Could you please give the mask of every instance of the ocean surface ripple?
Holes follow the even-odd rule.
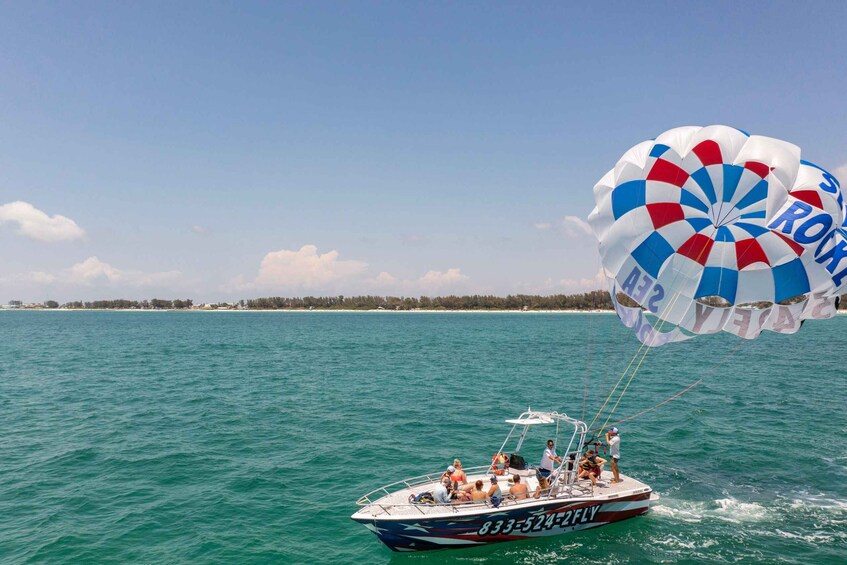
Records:
[[[653,406],[702,377],[703,383],[677,400],[622,425],[622,470],[652,485],[663,501],[647,516],[575,534],[466,550],[401,555],[390,552],[368,531],[350,520],[357,497],[383,484],[444,467],[457,456],[468,466],[487,463],[508,429],[502,421],[531,406],[582,416],[585,389],[589,421],[638,349],[638,343],[611,315],[376,313],[0,312],[0,563],[336,563],[340,562],[649,563],[844,563],[847,559],[847,391],[845,380],[847,317],[809,323],[793,337],[769,334],[747,343],[721,366],[717,364],[740,343],[724,333],[650,351],[614,415],[616,420]]]

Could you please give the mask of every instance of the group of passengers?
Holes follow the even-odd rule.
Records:
[[[504,497],[495,474],[491,476],[489,490],[484,490],[484,481],[480,479],[470,483],[459,459],[454,459],[453,464],[448,466],[432,494],[437,504],[454,504],[485,501],[496,507],[501,503]],[[555,453],[555,444],[551,438],[547,443],[538,473],[538,487],[533,494],[535,499],[550,493],[552,489],[550,476],[558,466],[562,465],[562,459]],[[588,478],[594,487],[598,484],[598,480],[607,461],[599,456],[594,450],[588,449],[578,462],[578,479]],[[531,493],[519,474],[514,474],[511,478],[508,496],[516,500],[528,499]],[[617,427],[606,435],[617,434]],[[620,482],[616,475],[614,482]]]
[[[592,449],[588,449],[578,462],[579,471],[577,479],[588,478],[594,487],[598,484],[598,480],[601,476],[603,466],[608,462]],[[542,457],[540,468],[541,473],[548,477],[552,474],[557,465],[561,465],[562,459],[556,455],[554,441],[550,439]],[[613,482],[620,482],[616,463],[620,453],[615,451],[620,441],[617,436],[618,428],[612,428],[606,435],[607,441],[612,447],[612,465],[614,476]]]
[[[502,502],[504,495],[499,485],[497,476],[493,475],[489,478],[490,484],[488,490],[484,490],[484,481],[480,479],[468,484],[467,476],[462,467],[461,461],[456,458],[442,475],[438,485],[433,492],[433,496],[437,504],[453,504],[471,502],[488,502],[496,507]],[[520,474],[514,474],[511,479],[508,496],[516,500],[528,499],[531,493],[528,486],[522,482]],[[551,487],[547,477],[539,476],[539,485],[534,494],[535,499],[550,493]]]

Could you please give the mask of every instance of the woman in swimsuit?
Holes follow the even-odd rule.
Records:
[[[460,485],[467,484],[467,478],[466,474],[462,468],[462,462],[458,459],[454,459],[453,464],[454,470],[451,475],[451,479],[454,483],[454,487],[456,488]]]
[[[546,496],[550,491],[550,485],[548,479],[542,476],[538,480],[538,487],[535,492],[534,498],[539,498],[542,496]]]
[[[470,493],[473,489],[473,483],[468,483],[468,479],[466,474],[462,467],[462,462],[458,459],[454,459],[453,464],[454,470],[451,475],[451,481],[453,481],[454,489],[464,493]]]

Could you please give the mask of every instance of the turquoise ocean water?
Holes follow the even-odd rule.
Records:
[[[444,467],[456,456],[468,466],[486,463],[508,429],[502,422],[530,406],[582,415],[584,382],[588,378],[589,417],[637,350],[637,342],[612,315],[375,313],[0,312],[0,562],[5,563],[337,563],[529,563],[567,561],[574,563],[663,563],[716,562],[843,563],[847,558],[847,387],[845,381],[847,317],[808,324],[795,336],[766,335],[746,344],[718,369],[716,364],[740,342],[729,334],[702,338],[650,351],[615,415],[624,417],[654,405],[703,376],[705,383],[660,409],[622,425],[622,470],[650,484],[662,497],[661,505],[646,516],[580,533],[481,548],[413,554],[394,554],[349,517],[358,496],[384,483]]]

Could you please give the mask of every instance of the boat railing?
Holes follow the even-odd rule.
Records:
[[[372,504],[384,496],[389,495],[396,491],[432,483],[439,481],[443,475],[443,471],[434,472],[410,478],[400,480],[378,488],[364,495],[357,501],[357,505],[362,506],[366,506]],[[491,467],[484,465],[482,466],[464,468],[466,474],[476,474],[484,472]],[[376,500],[371,499],[376,498]]]
[[[399,511],[413,509],[425,515],[435,511],[444,511],[449,510],[457,512],[475,507],[495,508],[489,500],[442,503],[431,502],[429,503],[411,502],[407,500],[388,502],[381,499],[396,492],[421,486],[437,483],[443,475],[443,472],[434,472],[394,482],[373,490],[360,498],[355,504],[364,507],[373,506],[378,508],[384,513],[390,515],[393,510]],[[580,496],[587,495],[579,488],[575,488],[575,484],[566,484],[564,473],[561,480],[555,482],[554,486],[543,489],[529,490],[525,498],[520,498],[508,492],[502,492],[502,501],[496,508],[527,503],[541,499]],[[466,473],[470,475],[486,473],[491,467],[485,465],[465,469]],[[541,491],[538,498],[534,495]]]

